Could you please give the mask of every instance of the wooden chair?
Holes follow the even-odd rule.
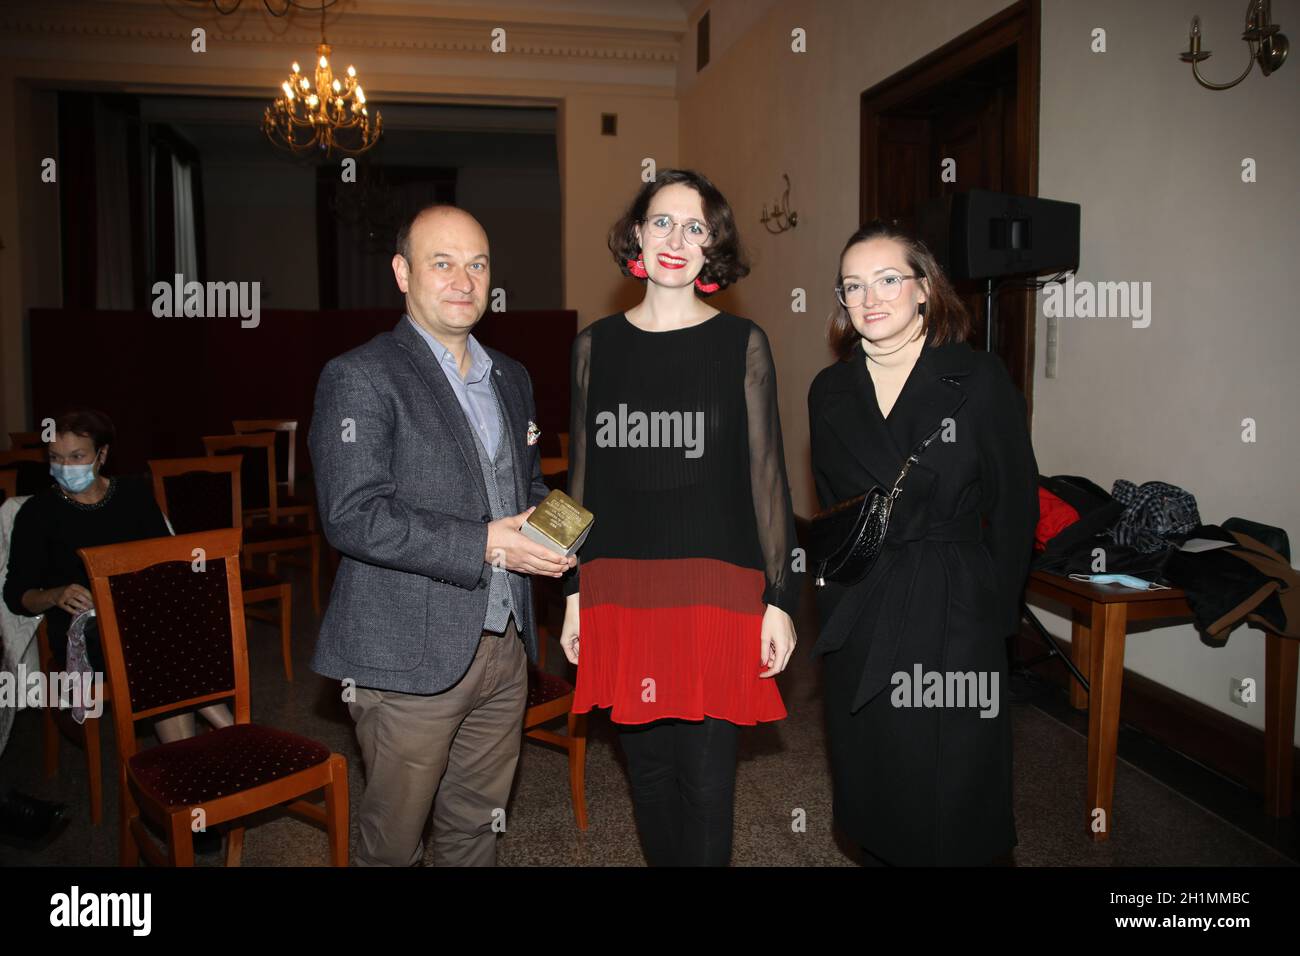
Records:
[[[46,451],[43,447],[35,449],[22,449],[0,452],[0,473],[13,474],[15,481],[15,494],[28,495],[37,494],[54,483],[48,472],[48,459]]]
[[[272,433],[275,440],[277,476],[277,484],[283,493],[280,500],[282,506],[300,503],[286,500],[287,495],[290,499],[295,495],[296,473],[296,433],[298,425],[297,420],[283,419],[260,419],[258,420],[232,420],[232,429],[237,434]]]
[[[549,477],[567,472],[569,460],[568,456],[570,435],[567,431],[559,434],[560,452],[559,457],[542,457],[541,462],[541,468],[544,477]]]
[[[7,451],[0,451],[0,468],[22,461],[27,461],[41,463],[47,463],[48,459],[46,451],[43,446],[39,448],[18,448]]]
[[[39,431],[33,432],[14,431],[9,433],[11,450],[28,450],[35,449],[44,452],[45,444]]]
[[[538,665],[528,664],[528,695],[524,720],[525,737],[563,748],[568,755],[571,798],[578,828],[585,831],[588,827],[585,787],[586,715],[572,713],[574,687],[569,681],[544,671],[547,643],[553,635],[549,628],[538,626]],[[567,716],[567,736],[545,729],[540,726],[561,716]]]
[[[141,854],[157,865],[193,866],[193,822],[214,826],[283,804],[290,813],[326,828],[332,865],[348,865],[348,784],[346,759],[307,737],[251,723],[248,664],[239,562],[241,529],[233,528],[79,550],[89,574],[114,699],[121,789],[121,865],[136,866]],[[235,724],[186,739],[138,751],[134,722],[232,698]],[[242,855],[243,825],[229,828],[226,865],[238,866]],[[168,843],[165,853],[153,842],[141,814],[162,826]],[[324,809],[301,798],[323,788]]]
[[[236,434],[252,434],[269,432],[273,436],[277,479],[276,483],[277,513],[281,519],[293,520],[305,516],[308,529],[316,531],[316,503],[296,494],[296,433],[298,424],[296,420],[282,419],[264,419],[259,420],[233,420],[232,425]]]
[[[155,500],[177,534],[239,527],[241,522],[241,455],[149,460]],[[276,576],[253,568],[245,561],[241,577],[246,617],[278,625],[280,630],[283,664],[286,680],[293,681],[291,635],[292,584]],[[278,613],[252,609],[247,606],[272,601],[279,601]]]
[[[239,454],[243,456],[241,467],[242,511],[241,525],[244,529],[245,567],[252,567],[251,557],[258,554],[268,554],[270,572],[275,573],[277,561],[309,568],[313,612],[320,616],[320,567],[321,535],[314,529],[314,510],[306,527],[281,521],[278,503],[273,433],[240,435],[206,436],[202,439],[207,455],[216,456]],[[310,552],[308,562],[281,555],[302,550]]]
[[[57,701],[46,701],[46,706],[41,708],[44,767],[45,778],[52,779],[58,774],[61,737],[65,734],[84,749],[87,763],[91,823],[96,826],[102,823],[103,782],[100,733],[100,718],[87,715],[84,723],[78,724],[69,710],[64,710],[57,706]],[[57,668],[48,636],[46,619],[42,618],[37,631],[39,662],[42,673],[50,676]],[[97,682],[96,695],[107,706],[112,700],[110,686],[102,681]]]

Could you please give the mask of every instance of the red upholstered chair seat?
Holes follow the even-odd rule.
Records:
[[[140,787],[164,806],[188,806],[265,784],[323,763],[331,757],[329,749],[313,740],[296,734],[252,724],[240,724],[141,751],[130,758],[128,764]]]
[[[527,707],[531,708],[560,698],[573,692],[573,685],[564,679],[540,670],[530,664],[528,668],[528,686]]]

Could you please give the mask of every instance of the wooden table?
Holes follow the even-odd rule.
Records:
[[[1072,661],[1090,682],[1090,694],[1072,680],[1069,689],[1071,705],[1089,712],[1086,824],[1096,841],[1108,840],[1113,823],[1112,805],[1126,635],[1128,621],[1162,619],[1191,622],[1193,616],[1182,589],[1138,591],[1113,584],[1097,585],[1035,570],[1027,582],[1026,599],[1034,596],[1059,602],[1072,609]],[[1297,666],[1300,661],[1300,642],[1266,631],[1266,660],[1263,696],[1265,711],[1265,771],[1264,792],[1266,812],[1273,817],[1290,816],[1292,805],[1293,736],[1297,690]],[[1103,826],[1093,824],[1100,816]]]

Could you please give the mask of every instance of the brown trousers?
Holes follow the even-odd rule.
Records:
[[[365,688],[356,689],[356,701],[349,704],[368,780],[357,812],[361,843],[353,859],[358,866],[415,866],[423,860],[423,833],[432,805],[435,866],[494,866],[497,834],[505,828],[505,808],[512,786],[522,739],[522,721],[527,695],[526,653],[512,617],[504,634],[483,633],[471,667],[456,685],[435,695],[416,695]]]

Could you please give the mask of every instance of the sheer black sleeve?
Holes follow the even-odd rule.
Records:
[[[571,357],[571,398],[568,479],[568,495],[582,505],[586,476],[586,445],[587,398],[591,350],[591,331],[589,327],[579,333],[575,340]],[[565,574],[562,580],[563,593],[567,596],[579,592],[580,556],[579,564]]]
[[[750,331],[746,356],[745,384],[751,488],[758,534],[765,568],[766,584],[763,603],[777,606],[792,616],[797,613],[800,600],[803,574],[793,570],[794,550],[797,546],[793,513],[785,466],[775,371],[766,334],[755,324]]]

